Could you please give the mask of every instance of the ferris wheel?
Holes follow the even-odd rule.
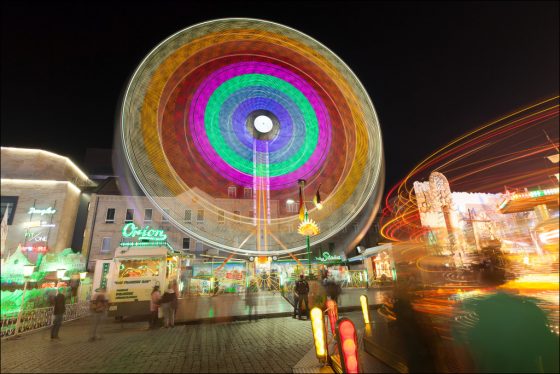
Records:
[[[289,27],[263,20],[233,18],[209,21],[181,30],[156,46],[140,63],[127,85],[121,108],[119,128],[122,150],[135,181],[151,201],[181,231],[214,248],[244,255],[279,255],[305,249],[305,238],[296,231],[299,224],[298,181],[304,180],[308,196],[313,196],[320,186],[324,210],[303,201],[309,217],[320,224],[321,232],[312,238],[313,244],[320,243],[337,234],[360,214],[374,215],[371,203],[379,199],[383,182],[383,154],[380,128],[374,108],[363,86],[345,63],[326,47],[310,37]]]

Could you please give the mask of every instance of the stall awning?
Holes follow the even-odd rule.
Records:
[[[369,248],[368,248],[361,254],[357,256],[349,258],[348,260],[349,262],[360,261],[363,259],[368,258],[382,251],[392,249],[392,243],[387,243],[382,245]]]

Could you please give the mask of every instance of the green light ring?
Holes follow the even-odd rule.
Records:
[[[278,90],[290,97],[301,112],[305,122],[305,139],[301,148],[290,158],[282,162],[270,164],[267,174],[261,168],[257,168],[257,176],[278,176],[286,174],[298,169],[311,157],[318,143],[319,131],[318,121],[314,110],[307,98],[291,84],[275,77],[261,74],[246,74],[229,79],[217,88],[211,96],[206,106],[204,118],[205,128],[210,143],[218,155],[233,168],[248,174],[254,174],[253,162],[243,158],[236,153],[228,146],[220,132],[219,117],[220,109],[225,101],[238,89],[254,86],[257,84]]]

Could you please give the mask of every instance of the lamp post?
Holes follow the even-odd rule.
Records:
[[[86,279],[87,273],[88,272],[80,272],[79,275],[80,280],[79,287],[78,297],[78,301],[80,301],[80,297],[82,293],[82,284],[85,279]]]
[[[303,207],[304,218],[299,227],[298,232],[302,235],[306,237],[306,243],[308,266],[308,275],[311,275],[311,261],[310,240],[310,236],[319,234],[319,227],[314,221],[309,219],[308,214],[307,208],[305,204],[304,191],[306,181],[303,179],[299,179],[298,184],[300,188],[300,215]],[[316,202],[314,201],[318,209],[322,209],[322,205],[319,200]]]
[[[66,269],[62,268],[61,269],[57,269],[57,283],[56,287],[58,288],[60,281],[63,278],[66,271]]]
[[[19,334],[19,330],[24,307],[26,290],[28,284],[29,278],[33,273],[35,266],[33,265],[24,265],[23,273],[25,281],[24,286],[20,308],[16,322],[15,331],[15,335],[18,336]]]

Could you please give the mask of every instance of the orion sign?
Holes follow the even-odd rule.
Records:
[[[164,230],[151,229],[149,225],[142,228],[137,227],[134,223],[129,223],[124,225],[122,229],[122,236],[129,238],[137,238],[138,240],[155,241],[164,241],[167,239],[167,235],[165,234]]]

